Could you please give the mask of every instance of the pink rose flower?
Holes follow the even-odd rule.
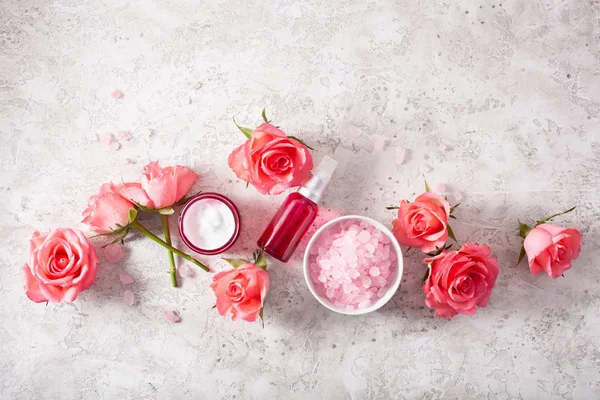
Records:
[[[30,241],[28,262],[23,266],[24,286],[28,298],[35,302],[71,302],[75,300],[80,292],[90,287],[95,280],[98,260],[95,248],[88,241],[85,235],[77,229],[59,228],[49,233],[34,232]]]
[[[240,319],[251,322],[256,320],[264,303],[269,287],[270,282],[268,273],[259,267],[251,263],[247,263],[237,268],[217,273],[213,278],[213,282],[210,285],[216,296],[216,307],[220,315],[224,316],[231,314],[232,321]]]
[[[524,247],[528,258],[530,270],[532,274],[536,274],[545,271],[552,279],[556,279],[572,266],[571,261],[579,256],[582,238],[582,234],[575,228],[564,228],[548,224],[542,224],[533,228],[527,235],[524,241]]]
[[[445,244],[448,237],[448,220],[450,213],[450,206],[447,200],[438,194],[431,192],[426,192],[417,197],[414,202],[410,203],[405,201],[401,201],[398,213],[398,218],[393,221],[393,232],[395,236],[400,244],[421,249],[425,253],[434,251],[438,248],[442,248]]]
[[[84,210],[82,222],[90,226],[91,229],[98,233],[107,233],[119,229],[117,224],[124,226],[128,224],[129,220],[129,209],[135,209],[135,204],[124,197],[120,194],[120,190],[135,190],[135,184],[126,184],[121,186],[117,186],[111,183],[107,183],[102,185],[98,194],[90,197],[88,201],[88,207]]]
[[[491,249],[486,245],[479,245],[469,242],[457,251],[449,251],[445,250],[437,256],[423,260],[430,265],[430,273],[424,284],[423,289],[426,296],[426,305],[435,310],[435,317],[451,318],[458,314],[473,315],[476,311],[476,307],[486,307],[492,290],[495,284],[499,271],[497,260],[490,256]]]
[[[159,209],[171,206],[181,200],[189,190],[199,175],[186,167],[178,165],[161,168],[158,162],[152,162],[144,167],[141,183],[141,188],[146,196],[135,189],[129,188],[125,195],[130,194],[130,198],[141,204],[155,209]]]
[[[229,157],[228,163],[238,178],[250,183],[262,194],[279,194],[288,188],[302,185],[309,178],[313,165],[312,157],[307,147],[296,140],[288,137],[283,131],[268,123],[263,123],[252,132],[252,138],[247,140],[243,145],[235,149]]]

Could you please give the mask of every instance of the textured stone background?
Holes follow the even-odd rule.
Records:
[[[600,2],[594,0],[438,1],[175,1],[5,0],[0,3],[0,279],[0,350],[0,399],[590,399],[600,397],[600,290],[598,272],[600,156]],[[395,297],[379,313],[349,318],[328,312],[311,297],[302,278],[299,252],[289,265],[271,264],[272,287],[265,314],[267,326],[225,320],[211,309],[210,275],[200,272],[177,290],[169,287],[166,253],[148,240],[133,237],[126,245],[126,258],[114,266],[102,259],[96,284],[71,305],[31,304],[22,292],[20,271],[32,231],[77,225],[88,197],[106,180],[136,179],[146,161],[186,164],[202,174],[196,189],[218,191],[234,198],[241,210],[245,228],[231,255],[247,255],[283,197],[262,196],[236,179],[226,164],[228,153],[244,139],[231,122],[232,115],[247,125],[258,124],[262,107],[290,134],[300,136],[317,149],[314,156],[333,155],[341,164],[323,203],[335,213],[360,213],[390,224],[394,213],[383,208],[421,192],[424,171],[431,183],[446,183],[465,194],[454,229],[459,239],[490,243],[502,270],[488,307],[470,318],[433,319],[418,285],[424,269],[414,249],[406,258],[404,281]],[[517,218],[538,218],[574,205],[578,208],[557,222],[580,227],[585,236],[581,256],[561,280],[530,275],[525,265],[514,266],[521,241],[515,232]],[[89,139],[98,133],[129,129],[135,137],[116,153]],[[134,277],[135,306],[125,305],[118,276],[124,270]],[[162,318],[162,309],[178,309],[184,321],[174,326]],[[406,165],[395,165],[394,149],[399,146],[412,150]],[[387,139],[384,152],[373,151],[377,134]],[[109,93],[118,87],[126,95],[115,102]],[[220,260],[202,258],[218,270],[226,267]]]

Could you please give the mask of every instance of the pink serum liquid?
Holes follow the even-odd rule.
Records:
[[[287,262],[290,258],[308,229],[314,221],[318,213],[318,208],[317,204],[296,191],[288,196],[259,239],[257,244],[261,248],[268,254],[280,261]]]
[[[337,165],[336,161],[326,156],[317,168],[313,170],[312,175],[298,191],[289,195],[261,236],[257,243],[260,248],[273,257],[285,263],[289,260],[303,237],[315,219],[318,213],[318,208],[317,204],[320,200],[327,185]]]

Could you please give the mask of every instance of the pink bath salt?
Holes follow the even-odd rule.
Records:
[[[424,173],[428,173],[432,171],[433,169],[430,165],[426,164],[423,164],[422,167],[422,169]]]
[[[120,99],[124,97],[124,93],[117,89],[111,92],[111,97],[116,100],[116,99]]]
[[[123,299],[126,304],[131,306],[134,305],[135,301],[135,297],[132,291],[128,290],[125,290],[123,294]]]
[[[408,153],[408,150],[404,148],[400,147],[397,147],[395,151],[395,161],[397,165],[405,164]]]
[[[374,277],[376,277],[380,275],[380,270],[376,267],[374,266],[369,269],[369,274]]]
[[[188,105],[192,104],[192,98],[190,97],[188,97],[187,103]]]
[[[98,134],[95,134],[93,135],[89,138],[90,143],[91,142],[97,142],[99,141],[99,137]]]
[[[103,250],[103,253],[108,262],[112,264],[116,263],[122,259],[124,255],[124,251],[122,245],[118,243],[108,244]]]
[[[202,88],[203,86],[203,82],[200,81],[198,82],[193,85],[192,86],[192,90],[198,90]]]
[[[138,162],[134,160],[129,158],[126,158],[126,163],[129,164],[135,164]]]
[[[454,199],[456,202],[460,202],[462,200],[464,196],[462,192],[458,190],[454,190],[456,191],[453,191],[453,195]]]
[[[183,264],[179,266],[178,271],[180,276],[185,277],[191,277],[195,276],[195,270],[191,268],[188,264]]]
[[[168,310],[163,310],[163,315],[167,321],[171,322],[172,323],[178,323],[181,321],[181,317],[179,315],[176,311]]]
[[[119,139],[126,141],[128,141],[132,139],[133,138],[132,134],[128,131],[118,131],[118,135]]]
[[[112,141],[108,146],[111,151],[116,151],[120,149],[121,147],[121,145],[117,142]]]
[[[119,281],[120,279],[121,283],[125,285],[129,285],[133,283],[134,281],[133,277],[125,273],[121,273],[119,276]]]
[[[114,141],[112,132],[105,132],[98,135],[97,135],[101,143],[107,146],[109,146]]]
[[[371,237],[371,234],[366,230],[362,230],[357,236],[357,240],[361,243],[367,243]]]
[[[383,151],[385,146],[385,139],[381,137],[377,136],[374,140],[374,151],[379,152]]]

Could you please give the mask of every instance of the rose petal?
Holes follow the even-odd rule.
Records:
[[[116,263],[122,259],[124,255],[123,246],[118,243],[110,244],[103,249],[103,253],[108,262],[112,264]]]
[[[385,139],[379,136],[376,136],[374,139],[374,151],[379,152],[383,151],[385,146]]]
[[[135,297],[132,291],[128,290],[125,290],[123,294],[123,299],[125,303],[131,306],[134,305],[135,301]]]
[[[98,135],[97,135],[101,143],[107,146],[109,146],[113,141],[113,133],[111,132],[105,132]]]
[[[179,323],[181,320],[181,318],[176,311],[166,310],[163,311],[163,316],[164,316],[166,320],[172,323]]]
[[[122,140],[128,141],[132,139],[133,138],[132,134],[128,131],[118,131],[118,137]]]
[[[111,97],[114,99],[120,99],[124,97],[124,95],[120,90],[116,89],[111,92]]]
[[[134,281],[133,277],[125,273],[121,273],[119,276],[119,281],[120,279],[121,283],[125,285],[129,285],[133,283]]]
[[[395,151],[395,161],[397,165],[399,165],[404,164],[407,158],[408,154],[408,150],[404,148],[400,147],[397,147]]]
[[[113,141],[108,146],[111,151],[116,151],[120,149],[121,145],[117,142]]]
[[[195,275],[195,271],[187,264],[183,264],[179,266],[178,271],[181,277],[194,277]]]
[[[442,193],[446,192],[447,188],[448,187],[444,184],[439,184],[434,185],[433,190],[438,193]]]

